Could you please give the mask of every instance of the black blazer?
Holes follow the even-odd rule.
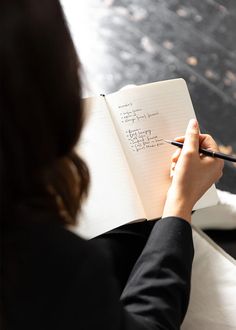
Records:
[[[193,247],[191,226],[184,220],[175,217],[162,219],[155,224],[144,248],[136,262],[120,297],[119,288],[113,267],[97,240],[85,241],[66,229],[55,221],[39,222],[9,225],[4,228],[2,281],[3,285],[3,313],[5,321],[4,328],[8,330],[58,330],[62,329],[71,330],[130,330],[179,329],[187,309],[189,298],[191,270],[193,255]]]

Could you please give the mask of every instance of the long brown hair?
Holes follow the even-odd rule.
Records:
[[[25,207],[32,205],[32,201],[40,201],[44,203],[55,212],[59,212],[59,221],[70,223],[74,223],[77,211],[87,193],[89,178],[88,170],[85,164],[73,151],[81,132],[84,116],[81,101],[81,85],[79,77],[80,64],[63,13],[59,0],[1,0],[0,5],[0,120],[1,126],[0,155],[1,187],[4,192],[3,214],[0,218],[3,222],[10,221],[10,212],[17,214],[16,210],[23,205]]]

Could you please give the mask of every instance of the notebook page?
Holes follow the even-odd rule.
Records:
[[[143,203],[147,218],[150,219],[156,218],[161,216],[168,188],[170,184],[169,169],[171,156],[176,148],[162,141],[162,138],[172,140],[175,136],[184,135],[187,125],[190,119],[195,117],[195,115],[185,81],[181,78],[167,81],[138,86],[132,89],[123,90],[117,93],[111,94],[106,98],[110,110],[128,161],[134,177],[140,197]],[[201,199],[195,206],[196,209],[217,203],[217,197],[214,185]]]
[[[117,136],[109,113],[107,110],[103,97],[85,99],[84,103],[86,110],[87,118],[80,142],[76,149],[87,164],[90,172],[91,180],[88,199],[84,203],[82,211],[78,218],[78,225],[76,231],[81,235],[87,238],[91,238],[123,224],[137,219],[144,218],[144,213],[141,202],[137,193],[135,185],[120,144],[120,142]]]

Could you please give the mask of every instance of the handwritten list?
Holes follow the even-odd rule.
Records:
[[[130,129],[126,130],[126,136],[129,142],[130,146],[133,151],[137,152],[150,148],[154,148],[164,144],[163,140],[159,138],[158,137],[157,135],[153,134],[152,130],[150,129],[146,129],[144,130],[140,128],[135,128],[137,129]]]
[[[128,102],[118,106],[119,115],[120,123],[129,128],[125,130],[125,136],[130,146],[131,150],[135,152],[139,152],[146,149],[155,148],[159,146],[164,144],[161,138],[149,127],[144,129],[143,124],[148,124],[149,120],[151,120],[159,115],[159,113],[157,110],[153,111],[149,111],[145,110],[141,107],[136,107],[132,102]]]

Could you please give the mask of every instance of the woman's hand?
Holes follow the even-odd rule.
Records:
[[[199,154],[199,147],[211,150],[218,151],[217,145],[211,136],[199,133],[199,127],[196,119],[191,119],[187,128],[185,137],[176,138],[176,141],[184,142],[183,148],[176,150],[172,157],[171,173],[172,179],[171,185],[168,191],[163,213],[163,217],[170,216],[175,216],[180,217],[190,222],[191,220],[191,213],[195,204],[200,198],[210,187],[214,183],[221,177],[224,164],[223,160]]]

